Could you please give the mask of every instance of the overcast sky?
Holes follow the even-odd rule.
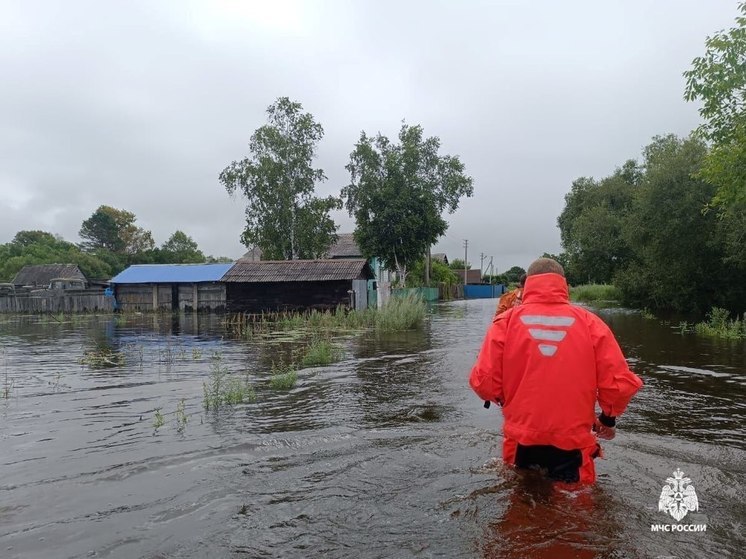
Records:
[[[557,219],[572,181],[579,176],[605,176],[629,158],[635,158],[654,135],[672,132],[683,136],[699,124],[697,106],[683,101],[683,72],[704,49],[705,36],[734,23],[736,0],[576,1],[279,1],[60,1],[0,0],[0,242],[8,242],[19,229],[43,229],[77,242],[80,225],[101,203],[132,211],[160,245],[177,228],[192,236],[207,254],[240,257],[244,200],[229,197],[216,178],[227,164],[246,155],[250,134],[265,122],[265,108],[281,95],[299,101],[325,128],[317,162],[329,179],[318,187],[319,194],[337,193],[350,179],[344,167],[361,130],[395,136],[403,119],[442,139],[443,153],[458,154],[475,180],[475,195],[450,216],[448,232],[434,250],[463,258],[463,239],[469,239],[469,260],[479,265],[479,253],[493,257],[498,272],[516,264],[524,267],[543,252],[560,252]],[[343,212],[334,215],[342,233],[354,230],[353,221]]]

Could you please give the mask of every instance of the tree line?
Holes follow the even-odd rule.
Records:
[[[0,245],[0,281],[9,282],[24,265],[63,263],[77,264],[83,273],[90,279],[109,279],[132,264],[193,263],[228,261],[231,259],[206,256],[191,237],[178,229],[159,248],[155,244],[151,232],[136,225],[136,216],[131,212],[103,205],[82,223],[79,234],[83,241],[77,244],[65,240],[61,237],[48,232],[35,230],[18,232],[10,242]]]
[[[706,38],[704,55],[694,59],[691,69],[685,72],[687,101],[701,101],[702,125],[685,139],[671,135],[655,137],[643,151],[641,161],[629,160],[607,177],[598,180],[584,177],[574,180],[558,222],[564,253],[557,257],[564,263],[570,283],[612,283],[620,289],[626,303],[640,307],[703,313],[714,307],[722,307],[737,313],[746,312],[746,5],[741,2],[735,26]]]

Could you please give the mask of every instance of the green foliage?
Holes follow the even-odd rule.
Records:
[[[399,331],[415,329],[421,326],[424,320],[427,310],[427,304],[417,295],[408,294],[403,296],[399,295],[392,296],[388,303],[375,313],[375,326],[378,331]]]
[[[733,320],[730,319],[730,313],[725,309],[713,307],[707,315],[708,320],[695,325],[694,330],[697,334],[714,337],[730,339],[741,339],[746,338],[746,314],[743,320],[737,318]]]
[[[202,263],[206,260],[204,254],[199,249],[197,244],[192,238],[181,231],[177,229],[171,236],[161,247],[160,251],[161,255],[160,260],[161,263]]]
[[[565,207],[558,220],[563,248],[566,252],[565,272],[570,282],[609,283],[629,254],[629,244],[622,234],[625,218],[630,212],[635,192],[641,180],[640,168],[635,161],[629,160],[612,175],[600,181],[583,177],[573,182],[571,190],[565,197]]]
[[[270,387],[276,390],[289,390],[293,388],[297,382],[297,371],[290,364],[284,365],[283,364],[277,365],[272,365],[272,375],[270,379]]]
[[[88,251],[94,251],[98,249],[104,249],[117,254],[134,254],[153,249],[154,243],[151,233],[135,225],[136,217],[132,212],[117,209],[106,205],[101,205],[88,219],[84,221],[79,232],[80,237],[84,239],[83,248]]]
[[[501,275],[503,279],[505,285],[518,284],[522,275],[526,273],[526,270],[521,267],[517,266],[513,266]]]
[[[613,302],[621,300],[621,293],[615,286],[606,284],[587,284],[575,286],[570,288],[570,296],[571,300],[579,302]]]
[[[465,266],[464,264],[464,260],[458,258],[449,262],[448,266],[451,270],[458,271],[463,271]],[[466,270],[471,269],[471,265],[466,263]]]
[[[656,138],[644,151],[645,165],[645,177],[636,194],[632,211],[625,219],[624,237],[630,248],[631,257],[626,260],[626,266],[618,273],[614,282],[622,291],[625,299],[637,306],[657,309],[665,307],[681,311],[702,311],[720,300],[729,296],[731,278],[723,266],[723,243],[715,214],[701,211],[715,191],[712,186],[695,177],[706,154],[706,146],[696,138],[680,139],[670,135]]]
[[[647,320],[651,320],[655,319],[655,315],[647,308],[643,308],[641,311],[641,317]]]
[[[441,284],[454,285],[461,282],[458,275],[448,266],[441,262],[435,260],[431,260],[430,280],[431,284]],[[425,285],[425,264],[426,260],[424,258],[415,263],[413,267],[408,272],[406,278],[406,283],[407,287],[420,287]]]
[[[153,426],[154,430],[156,431],[165,424],[165,419],[162,413],[160,408],[157,408],[154,413]]]
[[[603,283],[617,285],[626,304],[653,310],[664,308],[687,312],[702,312],[714,305],[736,310],[742,309],[746,299],[746,283],[743,279],[746,268],[743,245],[745,218],[737,215],[703,211],[715,192],[715,186],[702,180],[699,171],[708,154],[706,144],[694,137],[682,139],[670,135],[656,138],[644,149],[642,167],[630,161],[610,177],[597,181],[593,179],[578,179],[566,197],[566,205],[558,221],[567,259],[563,263],[569,283]]]
[[[203,382],[203,405],[206,410],[211,410],[216,411],[224,405],[234,405],[245,402],[253,402],[256,398],[255,391],[247,379],[242,379],[228,373],[227,369],[221,364],[219,358],[215,358],[212,363],[209,381]]]
[[[317,258],[322,256],[336,239],[336,225],[329,215],[330,211],[341,208],[341,201],[334,197],[320,198],[313,196],[315,184],[326,179],[322,170],[313,168],[312,163],[316,155],[317,144],[323,136],[323,129],[310,113],[303,113],[301,104],[282,96],[267,109],[269,123],[254,131],[249,146],[250,156],[240,161],[234,161],[220,173],[219,179],[230,195],[238,191],[247,198],[246,225],[241,240],[247,246],[255,245],[261,248],[265,259]]]
[[[302,365],[307,367],[328,365],[341,359],[344,353],[328,339],[322,338],[315,338],[306,349],[301,361]]]
[[[356,221],[355,239],[366,257],[380,257],[390,270],[396,270],[401,280],[406,282],[406,273],[446,231],[447,223],[441,215],[445,212],[452,213],[457,209],[461,197],[473,195],[472,179],[464,173],[464,166],[457,156],[439,155],[440,141],[437,137],[424,138],[422,127],[403,124],[398,137],[399,143],[393,143],[380,133],[374,138],[363,132],[352,153],[346,169],[350,172],[351,182],[342,191],[346,209]]]
[[[186,413],[185,404],[185,400],[181,399],[177,405],[175,414],[175,418],[177,427],[177,432],[182,433],[186,427],[189,417]]]
[[[704,120],[699,130],[703,137],[713,142],[713,148],[707,156],[700,176],[718,188],[712,199],[712,204],[725,210],[736,204],[743,211],[746,206],[746,111],[746,3],[739,3],[735,27],[717,32],[705,40],[705,55],[693,59],[691,69],[683,73],[686,79],[685,98],[689,101],[701,101],[699,113]]]

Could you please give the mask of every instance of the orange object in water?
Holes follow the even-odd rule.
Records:
[[[499,315],[490,327],[469,380],[472,389],[484,400],[502,403],[507,450],[513,443],[524,446],[547,445],[563,450],[580,450],[583,454],[582,481],[594,481],[592,460],[588,463],[589,449],[597,448],[597,441],[591,430],[595,420],[595,406],[597,402],[604,414],[610,417],[618,417],[642,385],[641,379],[631,371],[612,332],[599,317],[587,310],[569,303],[567,283],[559,274],[548,273],[529,276],[524,289],[522,303]],[[510,460],[510,452],[504,452],[504,459]]]

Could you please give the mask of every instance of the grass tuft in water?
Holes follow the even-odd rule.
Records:
[[[289,390],[293,388],[297,382],[297,372],[292,365],[277,365],[273,364],[272,369],[272,375],[270,379],[270,387],[276,390]]]
[[[652,311],[646,307],[641,310],[641,315],[643,319],[649,320],[653,320],[656,318]]]
[[[383,331],[398,331],[415,329],[423,323],[426,314],[427,306],[422,298],[413,294],[406,294],[408,295],[392,297],[386,305],[374,312],[376,330]]]
[[[728,339],[742,339],[746,338],[746,314],[742,319],[736,318],[731,321],[729,311],[723,308],[713,307],[711,311],[707,314],[708,321],[698,323],[694,326],[694,330],[697,334]]]
[[[86,351],[80,361],[80,363],[93,367],[113,367],[120,366],[125,364],[125,357],[123,353],[115,352],[108,348],[97,348],[99,349]]]
[[[207,381],[203,382],[203,405],[206,410],[217,410],[224,405],[235,405],[241,403],[254,401],[256,397],[255,391],[247,379],[243,379],[230,375],[225,367],[222,366],[219,360],[215,360],[212,366],[209,382]]]
[[[157,408],[154,413],[154,417],[153,422],[154,431],[157,432],[159,428],[165,424],[165,419],[162,413],[160,408]]]
[[[188,422],[189,418],[185,411],[185,400],[181,399],[176,408],[175,416],[177,432],[182,433],[185,429]]]
[[[322,338],[318,338],[313,340],[307,348],[301,360],[301,364],[308,367],[313,366],[318,366],[327,365],[338,361],[342,358],[343,354],[342,350],[328,339]]]

